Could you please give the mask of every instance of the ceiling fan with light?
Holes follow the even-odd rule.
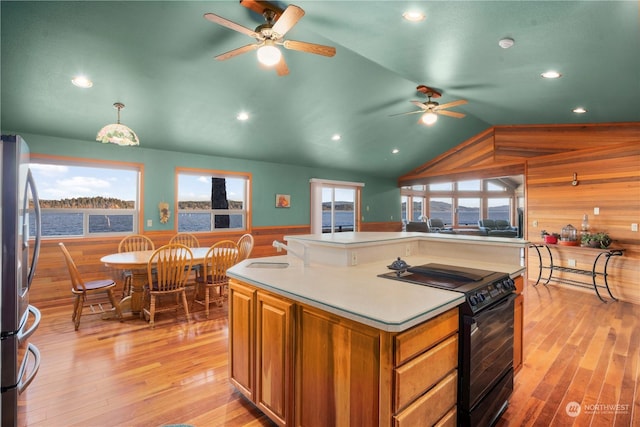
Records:
[[[265,1],[249,0],[241,0],[240,4],[263,15],[266,22],[253,30],[212,13],[207,13],[203,16],[208,20],[254,38],[257,42],[240,47],[219,55],[215,59],[222,61],[253,50],[257,50],[258,59],[263,65],[275,68],[278,75],[283,76],[289,73],[287,65],[278,46],[282,46],[287,49],[331,57],[335,55],[336,51],[334,47],[293,40],[283,40],[286,34],[302,17],[305,13],[303,9],[294,5],[290,5],[283,11],[276,6]]]
[[[432,98],[441,98],[441,93],[432,88],[422,85],[417,86],[417,91],[418,91],[426,95],[428,99],[427,102],[409,101],[421,109],[419,110],[391,115],[394,116],[423,113],[418,122],[428,125],[433,125],[437,120],[440,114],[452,117],[459,118],[464,118],[466,114],[445,110],[455,106],[466,104],[468,100],[459,100],[443,104],[433,101]]]

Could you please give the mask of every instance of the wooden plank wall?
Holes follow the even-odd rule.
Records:
[[[624,257],[612,257],[609,266],[609,282],[612,286],[614,297],[640,305],[640,233],[631,231],[631,223],[640,223],[640,140],[633,143],[626,143],[608,147],[574,151],[535,158],[527,162],[526,189],[526,217],[529,241],[540,242],[540,230],[560,233],[563,227],[570,224],[579,229],[584,214],[588,215],[591,231],[607,231],[613,240],[613,245],[625,248]],[[596,254],[591,250],[555,246],[553,250],[554,263],[568,267],[568,259],[576,260],[576,268],[591,270]],[[528,260],[529,279],[536,279],[538,272],[538,258],[534,250],[530,250]],[[580,277],[572,273],[559,276],[575,279]],[[573,173],[577,174],[578,185],[572,185]],[[594,216],[594,207],[599,207],[600,215]],[[583,276],[582,280],[590,280],[590,276]]]
[[[30,302],[35,305],[46,305],[71,304],[71,300],[69,275],[61,252],[57,242],[62,241],[70,252],[84,279],[89,280],[107,277],[119,280],[119,273],[104,266],[99,260],[105,255],[116,252],[121,238],[97,238],[46,240],[42,244],[37,268],[30,294]],[[266,227],[254,227],[251,232],[254,237],[255,243],[251,257],[260,257],[280,255],[272,245],[273,240],[283,240],[284,235],[305,234],[311,233],[308,225],[302,226]],[[213,245],[217,241],[225,239],[237,240],[243,233],[206,233],[197,235],[201,246],[206,247]],[[174,233],[170,232],[151,232],[145,234],[152,239],[156,248],[168,242]]]
[[[640,122],[594,124],[499,126],[487,130],[399,178],[399,185],[423,184],[474,177],[479,178],[523,174],[525,182],[525,238],[533,242],[540,242],[540,231],[559,232],[567,223],[579,228],[584,213],[588,215],[593,231],[607,231],[618,246],[622,246],[626,249],[624,258],[612,258],[610,265],[610,279],[615,295],[625,301],[640,304],[640,232],[631,232],[631,223],[640,223],[640,159],[638,155],[640,144]],[[568,259],[576,260],[577,268],[588,269],[593,259],[589,252],[578,249],[562,249],[556,260],[567,267]],[[527,257],[529,280],[537,278],[538,260],[534,251],[530,251]],[[578,186],[570,185],[575,171],[580,182]],[[593,216],[594,207],[600,207],[600,216]],[[489,147],[493,156],[486,155]],[[533,221],[537,221],[537,227],[533,227]]]

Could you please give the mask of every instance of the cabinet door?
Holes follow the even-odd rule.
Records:
[[[257,291],[256,312],[257,316],[256,329],[256,379],[255,402],[260,409],[279,425],[283,426],[292,424],[293,393],[293,320],[293,303],[289,301],[269,295],[261,291]]]
[[[229,375],[231,383],[250,400],[254,401],[255,381],[254,369],[255,365],[255,349],[254,345],[255,339],[255,289],[231,280],[229,287],[229,328]]]
[[[295,372],[296,400],[295,426],[313,427],[340,426],[379,426],[380,338],[378,330],[304,306],[299,306],[296,319],[296,368]]]

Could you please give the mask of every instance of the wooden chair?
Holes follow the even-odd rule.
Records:
[[[64,256],[70,276],[72,286],[71,291],[74,296],[74,304],[72,318],[74,322],[76,332],[79,328],[82,312],[88,296],[103,293],[107,295],[112,306],[115,310],[118,317],[122,322],[122,316],[119,304],[116,300],[114,293],[114,289],[117,283],[110,279],[101,279],[84,282],[70,254],[63,243],[60,241],[59,246]]]
[[[118,247],[118,252],[130,252],[148,250],[156,250],[153,241],[149,238],[143,235],[137,234],[133,235],[128,235],[121,240]],[[124,281],[123,288],[123,297],[130,295],[133,281],[133,272],[129,270],[125,270],[122,272]]]
[[[170,239],[169,244],[181,244],[190,248],[200,247],[200,243],[196,236],[190,233],[182,232],[176,234]],[[195,276],[193,281],[188,284],[194,285],[196,278],[200,276],[201,270],[202,269],[201,265],[196,264],[191,267],[191,271],[195,272]]]
[[[247,233],[241,236],[237,242],[238,250],[238,257],[237,262],[247,259],[250,255],[254,245],[254,239],[252,235]]]
[[[200,247],[200,244],[196,236],[190,233],[183,232],[175,234],[170,240],[169,244],[181,244],[190,248]]]
[[[148,283],[145,287],[144,301],[142,315],[149,318],[150,326],[154,327],[155,313],[160,312],[178,310],[181,306],[186,313],[187,322],[190,322],[186,293],[186,283],[193,260],[193,254],[189,248],[180,244],[168,244],[157,249],[152,255],[147,265]],[[163,306],[158,305],[160,298],[170,295],[172,304],[167,303]]]
[[[210,304],[215,302],[220,307],[227,296],[228,288],[228,282],[227,269],[237,263],[238,255],[238,246],[234,241],[228,240],[223,240],[213,245],[207,252],[203,266],[203,274],[197,279],[195,293],[193,301],[205,306],[206,317],[209,318],[209,310]],[[204,300],[198,298],[201,298],[204,293]],[[218,292],[213,294],[214,289]]]

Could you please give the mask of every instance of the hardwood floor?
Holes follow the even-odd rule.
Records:
[[[228,380],[226,308],[213,309],[209,321],[200,310],[189,325],[182,315],[177,319],[170,313],[159,314],[154,329],[138,318],[124,321],[102,320],[100,315],[83,315],[79,332],[74,331],[69,305],[42,308],[43,322],[32,340],[42,352],[42,364],[36,379],[19,399],[19,426],[159,426],[182,423],[199,427],[214,426],[270,426],[274,425],[233,389]],[[640,405],[638,394],[640,359],[640,307],[625,303],[602,304],[593,294],[555,286],[547,288],[528,285],[525,290],[525,359],[523,369],[517,374],[511,403],[498,426],[640,426]],[[577,402],[580,413],[575,417],[568,416],[565,409],[570,402]]]

